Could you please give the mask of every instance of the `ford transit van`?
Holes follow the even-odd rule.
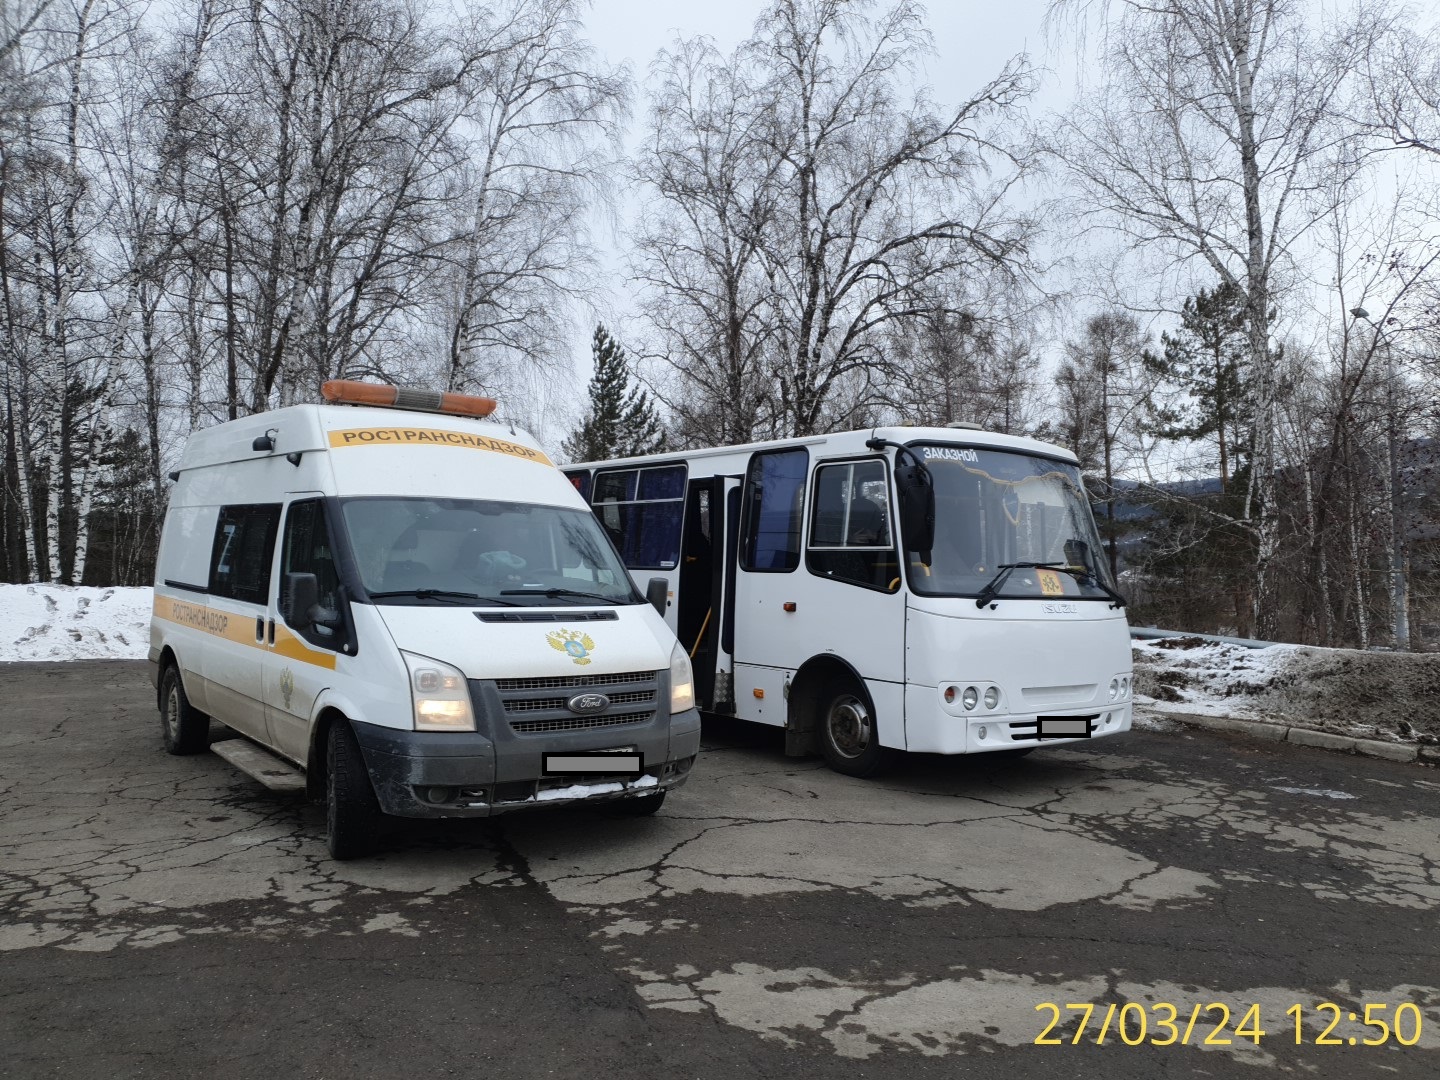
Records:
[[[370,851],[386,815],[402,818],[468,817],[577,801],[612,802],[621,813],[652,813],[687,776],[698,752],[700,731],[689,660],[655,607],[665,594],[642,598],[587,504],[529,435],[482,418],[495,406],[490,399],[336,381],[322,388],[326,403],[293,406],[217,425],[190,436],[177,472],[158,557],[149,655],[166,750],[179,755],[207,749],[211,717],[284,762],[327,807],[327,843],[337,859]]]

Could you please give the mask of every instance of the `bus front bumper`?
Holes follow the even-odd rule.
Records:
[[[983,713],[957,716],[937,706],[937,687],[908,686],[906,705],[906,747],[907,751],[949,754],[980,753],[1088,742],[1129,731],[1132,723],[1132,705],[1129,701],[1088,706],[1051,709],[1039,714]],[[1038,737],[1040,719],[1051,718],[1088,719],[1089,735],[1069,738]]]

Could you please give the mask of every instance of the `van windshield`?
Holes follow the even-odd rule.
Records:
[[[486,500],[396,497],[362,497],[341,500],[343,517],[361,582],[373,601],[390,604],[494,603],[509,606],[572,604],[625,604],[644,603],[593,516],[585,510]]]
[[[1091,509],[1078,469],[1074,465],[1029,454],[977,447],[924,444],[916,446],[932,476],[936,501],[934,547],[929,567],[912,567],[911,583],[915,592],[928,595],[977,596],[994,580],[995,596],[1010,598],[1111,599],[1111,595],[1095,581],[1110,583]],[[1029,562],[1047,564],[1050,568],[1019,565]]]

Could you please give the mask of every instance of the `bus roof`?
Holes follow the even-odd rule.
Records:
[[[864,452],[866,440],[878,438],[900,443],[936,442],[1034,453],[1075,464],[1079,461],[1071,451],[1063,447],[1032,438],[972,428],[938,427],[882,426],[869,429],[765,441],[694,450],[665,452],[644,456],[575,463],[565,468],[589,468],[650,464],[736,455],[746,455],[758,451],[804,446],[826,448],[819,453],[832,453],[838,456]]]

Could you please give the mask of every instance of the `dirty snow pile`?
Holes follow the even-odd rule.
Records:
[[[149,587],[80,587],[0,584],[0,662],[93,659],[145,659],[148,649],[152,591]]]
[[[1387,653],[1281,645],[1257,649],[1185,637],[1133,643],[1137,720],[1168,713],[1253,719],[1371,739],[1440,744],[1440,654]]]

